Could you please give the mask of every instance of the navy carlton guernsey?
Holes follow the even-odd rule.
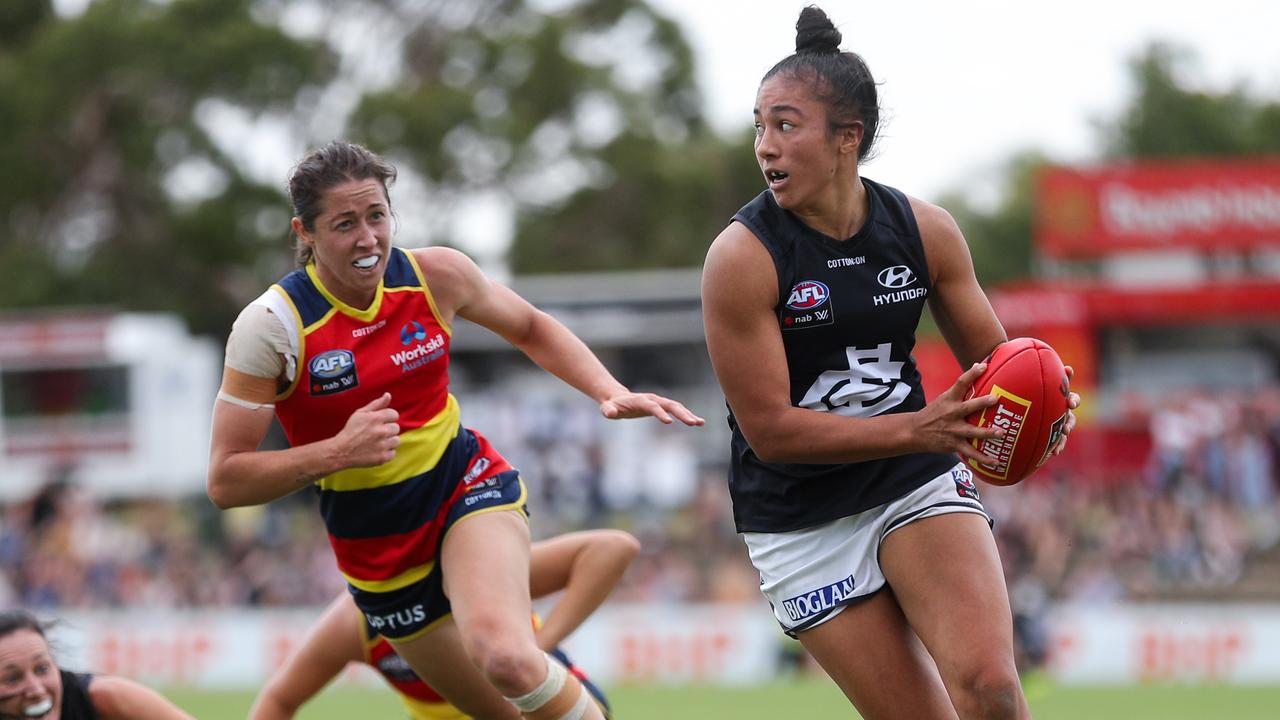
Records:
[[[931,284],[920,233],[907,198],[898,191],[863,178],[869,205],[868,219],[854,237],[839,242],[806,226],[792,213],[778,206],[770,191],[764,191],[734,216],[764,244],[773,259],[779,282],[779,297],[775,308],[788,362],[792,405],[856,418],[915,411],[926,405],[920,376],[912,356],[916,330]],[[805,528],[874,508],[920,487],[958,462],[950,454],[914,454],[850,464],[775,464],[761,461],[750,448],[729,408],[732,453],[729,483],[738,532],[784,532]]]

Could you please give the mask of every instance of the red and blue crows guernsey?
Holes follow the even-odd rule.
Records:
[[[416,261],[411,254],[393,247],[382,282],[369,309],[358,310],[337,299],[321,283],[312,264],[290,274],[273,287],[292,306],[298,330],[298,371],[294,383],[276,400],[276,414],[292,446],[328,439],[339,433],[352,413],[389,391],[392,406],[399,414],[401,444],[392,460],[380,466],[342,470],[318,481],[320,508],[339,567],[366,617],[384,634],[397,639],[418,634],[449,611],[447,598],[421,596],[440,589],[436,563],[441,539],[452,523],[468,513],[523,507],[525,493],[517,473],[478,433],[460,427],[458,404],[447,388],[451,329],[441,317]],[[426,588],[413,587],[426,580]]]

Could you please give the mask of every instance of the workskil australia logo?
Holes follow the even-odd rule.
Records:
[[[402,329],[402,339],[407,336],[410,340],[404,344],[414,343],[411,347],[402,351],[393,353],[389,356],[393,363],[400,368],[402,372],[408,372],[422,367],[443,356],[446,351],[446,344],[443,334],[438,332],[427,340],[425,332],[414,331],[407,334]]]

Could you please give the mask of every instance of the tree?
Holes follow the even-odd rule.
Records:
[[[1242,82],[1220,93],[1196,88],[1191,80],[1195,74],[1195,57],[1188,52],[1163,43],[1155,43],[1129,64],[1137,90],[1133,102],[1113,121],[1102,126],[1106,157],[1110,159],[1179,157],[1184,156],[1239,156],[1280,151],[1280,103],[1251,96]]]
[[[577,192],[559,208],[530,208],[521,214],[511,258],[512,266],[531,273],[579,270],[615,270],[700,266],[711,241],[726,226],[734,213],[764,187],[752,150],[753,131],[747,131],[736,144],[707,133],[674,146],[628,135],[615,141],[601,157],[611,172],[606,183]]]
[[[224,334],[242,304],[289,268],[288,203],[282,196],[284,174],[265,173],[251,162],[263,138],[228,125],[283,127],[290,158],[337,136],[365,143],[395,161],[403,173],[394,195],[403,244],[467,244],[464,208],[483,197],[515,240],[509,257],[517,273],[699,265],[709,241],[762,185],[746,135],[725,140],[706,127],[694,78],[692,53],[677,25],[641,0],[579,0],[545,13],[524,0],[170,0],[96,0],[78,17],[59,16],[47,0],[16,0],[0,8],[0,119],[7,132],[0,160],[0,307],[11,310],[40,306],[105,305],[127,310],[177,312],[199,333]]]
[[[200,332],[223,332],[243,300],[243,287],[254,283],[267,239],[282,249],[265,255],[284,258],[282,217],[279,224],[259,222],[267,213],[280,214],[280,192],[252,180],[213,138],[208,118],[211,101],[251,113],[290,112],[301,89],[326,82],[333,70],[324,46],[292,39],[278,28],[254,20],[250,0],[176,0],[167,4],[135,0],[98,0],[77,18],[62,18],[49,11],[49,4],[25,1],[5,9],[23,22],[3,25],[6,41],[0,54],[0,119],[8,135],[0,153],[0,306],[8,309],[52,305],[109,305],[127,309],[179,312]]]
[[[1034,259],[1032,247],[1036,173],[1050,162],[1044,155],[1027,150],[1005,162],[1001,176],[1003,186],[998,203],[990,210],[979,209],[962,195],[952,193],[943,196],[939,204],[949,209],[967,239],[978,279],[986,287],[1027,277],[1031,274]]]
[[[378,4],[377,27],[403,36],[399,79],[383,91],[368,94],[352,116],[351,135],[385,152],[413,174],[412,206],[432,208],[405,225],[407,244],[439,242],[461,245],[458,228],[440,220],[473,196],[491,196],[512,210],[513,244],[507,262],[518,273],[698,266],[712,237],[762,184],[745,140],[725,141],[710,131],[703,120],[700,96],[694,83],[692,53],[677,25],[641,0],[583,0],[549,14],[537,14],[523,0],[469,3],[465,12],[447,1],[410,11]]]

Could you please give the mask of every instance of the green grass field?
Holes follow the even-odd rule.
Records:
[[[1280,716],[1280,686],[1241,687],[1160,685],[1110,688],[1094,687],[1060,687],[1042,683],[1029,683],[1027,692],[1036,720],[1205,720],[1209,719],[1272,720]],[[808,719],[857,717],[842,696],[829,680],[814,678],[741,688],[628,686],[607,691],[619,720],[688,720],[804,718]],[[311,702],[298,716],[298,720],[372,720],[405,718],[400,706],[389,691],[372,690],[330,689]],[[252,701],[253,693],[174,691],[166,694],[200,720],[243,720]]]

